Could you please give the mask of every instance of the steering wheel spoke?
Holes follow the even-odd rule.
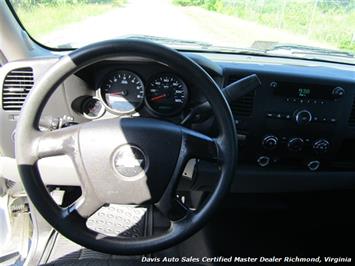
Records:
[[[198,143],[198,137],[194,138],[195,135],[198,135],[197,132],[192,131],[182,127],[182,141],[178,158],[173,174],[162,196],[159,201],[155,204],[156,206],[164,216],[173,221],[181,219],[185,217],[189,214],[190,210],[177,196],[177,186],[183,171],[188,161],[196,153],[192,153],[190,147],[190,143]]]
[[[172,195],[172,198],[165,200],[161,200],[156,206],[161,213],[170,220],[172,221],[176,221],[184,218],[194,212],[184,203],[180,199],[175,196],[174,198]]]
[[[68,213],[71,213],[76,212],[82,217],[87,219],[91,216],[99,209],[104,205],[98,198],[92,195],[86,194],[87,195],[83,195],[80,197],[72,204],[68,207]]]
[[[183,141],[182,145],[184,145],[183,150],[183,156],[189,159],[192,158],[197,158],[212,161],[221,161],[221,159],[218,148],[217,140],[199,132],[185,128],[183,128]]]
[[[68,213],[75,211],[84,218],[88,218],[104,204],[99,198],[95,187],[92,183],[83,163],[79,150],[79,135],[80,125],[74,125],[72,126],[55,130],[54,131],[38,132],[36,156],[39,159],[47,157],[62,155],[67,155],[71,158],[81,184],[82,196],[78,199],[70,206],[68,208]]]
[[[188,129],[184,127],[181,127],[182,133],[182,139],[180,153],[171,179],[165,191],[156,206],[162,214],[172,221],[181,220],[194,212],[190,208],[177,197],[177,186],[183,171],[190,158],[197,158],[212,161],[221,161],[220,155],[218,153],[218,146],[217,139],[213,139],[206,135],[193,130]]]
[[[38,136],[37,138],[36,157],[39,159],[47,157],[62,155],[70,155],[74,153],[77,149],[77,136],[79,129],[79,125],[72,126],[52,131],[47,131],[43,132],[37,131]]]

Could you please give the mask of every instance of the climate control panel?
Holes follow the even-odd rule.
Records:
[[[275,150],[278,148],[284,148],[283,150],[287,149],[287,151],[293,153],[297,153],[301,152],[305,149],[312,150],[314,154],[323,154],[328,152],[331,144],[328,140],[323,138],[315,139],[296,137],[286,138],[288,137],[282,137],[281,142],[276,135],[271,134],[265,136],[262,140],[261,144],[265,151],[270,151]]]
[[[327,154],[330,150],[331,146],[330,140],[323,138],[313,138],[294,136],[289,137],[285,136],[279,136],[275,134],[266,134],[261,141],[261,145],[260,156],[256,160],[257,164],[262,167],[266,167],[274,163],[286,163],[284,162],[296,163],[300,166],[304,166],[311,171],[317,171],[320,167],[320,162]]]

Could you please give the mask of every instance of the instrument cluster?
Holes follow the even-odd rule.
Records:
[[[115,115],[130,115],[140,111],[143,107],[150,113],[156,116],[168,117],[177,115],[182,112],[188,101],[189,95],[189,91],[185,82],[177,75],[171,72],[163,72],[153,75],[145,81],[135,72],[129,70],[117,69],[106,74],[98,81],[96,89],[96,95],[93,97],[87,97],[81,102],[80,107],[82,115],[89,119],[95,119],[101,117],[105,112],[109,112]]]

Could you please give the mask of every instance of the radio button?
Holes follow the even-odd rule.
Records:
[[[335,99],[340,98],[345,94],[345,90],[341,87],[335,87],[332,91],[332,95]]]
[[[312,121],[312,114],[307,110],[301,110],[297,112],[296,111],[295,117],[296,123],[301,126],[307,125],[308,123]]]
[[[274,88],[278,87],[278,83],[275,81],[274,81],[270,83],[270,87]]]

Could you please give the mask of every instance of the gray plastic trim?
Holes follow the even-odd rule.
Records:
[[[73,70],[77,67],[73,62],[69,56],[63,56],[59,62],[55,64],[43,75],[41,79],[34,87],[30,92],[25,102],[27,104],[33,106],[41,106],[45,98],[50,96],[47,92],[47,87],[52,87],[56,88],[58,86],[57,81],[62,77],[72,70]],[[38,131],[35,130],[34,126],[31,121],[37,121],[39,120],[34,112],[30,114],[26,114],[31,119],[23,120],[21,124],[17,125],[17,132],[25,132],[25,130],[20,130],[23,128],[33,128],[33,132],[27,132],[27,134],[22,136],[16,136],[16,147],[15,145],[16,159],[18,164],[25,164],[31,165],[35,163],[38,159],[33,153],[32,156],[28,156],[27,151],[33,151],[34,147],[29,145],[33,145],[33,140],[36,136],[39,136]],[[20,115],[20,119],[23,114],[22,112]]]
[[[70,158],[66,156],[56,156],[42,159],[38,161],[38,167],[44,184],[51,185],[76,186],[80,186],[79,178],[75,170],[75,168]],[[8,179],[15,182],[22,182],[17,168],[16,160],[14,158],[6,157],[0,157],[0,177]]]

